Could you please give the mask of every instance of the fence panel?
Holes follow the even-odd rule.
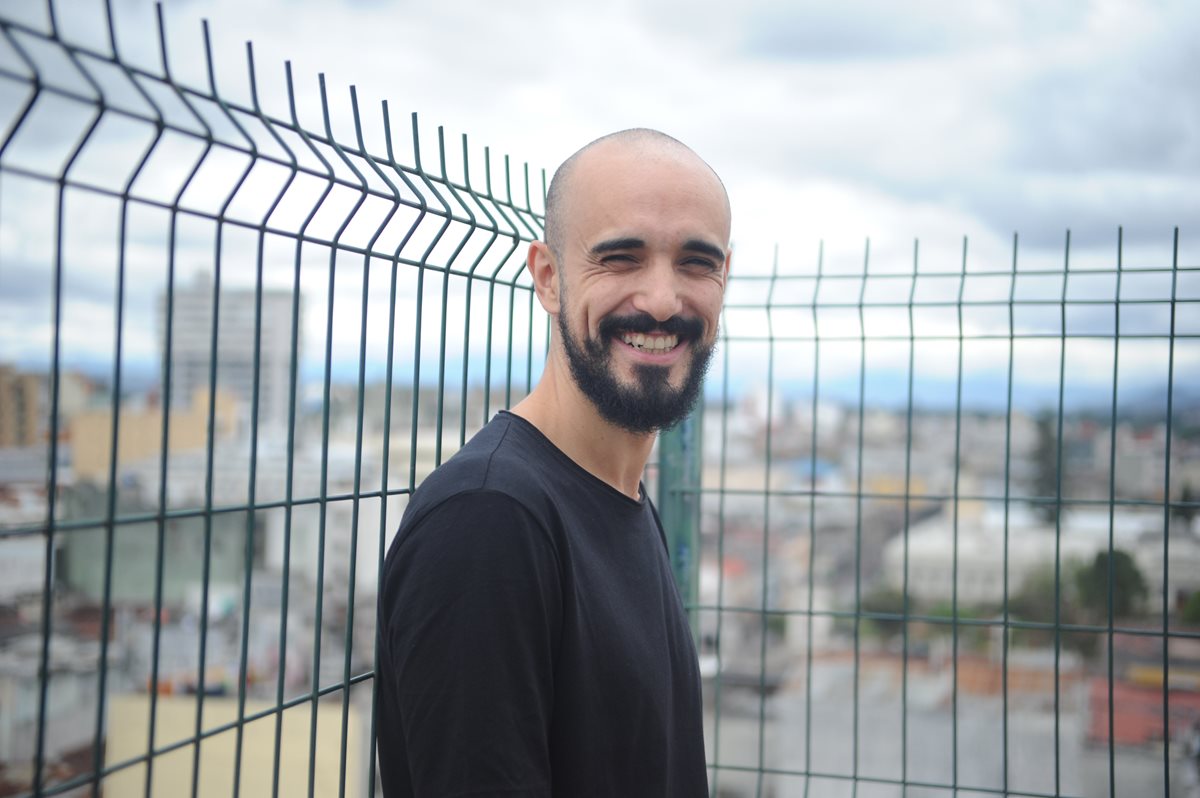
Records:
[[[856,263],[815,252],[812,262],[733,276],[727,297],[721,354],[708,385],[701,475],[672,489],[700,495],[699,570],[693,592],[710,710],[707,733],[713,794],[790,796],[999,794],[1037,796],[1186,794],[1196,776],[1195,735],[1200,726],[1200,533],[1196,497],[1200,448],[1198,267],[1180,262],[1181,232],[1167,228],[1160,240],[1129,247],[1118,229],[1109,240],[1082,246],[1067,233],[1057,252],[1022,251],[1015,235],[999,263],[995,244],[973,259],[966,240],[949,268],[945,255],[864,250]]]
[[[444,137],[424,138],[416,117],[401,124],[383,107],[361,109],[354,89],[338,98],[319,80],[317,99],[286,70],[286,94],[260,97],[252,48],[246,45],[245,85],[217,87],[207,27],[203,30],[206,85],[176,79],[166,20],[158,9],[157,68],[138,68],[121,52],[110,12],[106,48],[77,43],[61,34],[53,4],[29,19],[0,18],[0,406],[4,633],[0,669],[0,795],[359,795],[373,792],[372,710],[375,588],[385,546],[413,487],[492,414],[525,395],[545,352],[547,329],[522,271],[525,243],[541,230],[529,170]]]

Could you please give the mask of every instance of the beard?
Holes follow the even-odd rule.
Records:
[[[697,400],[716,345],[700,341],[704,324],[697,319],[674,317],[660,323],[647,314],[607,317],[600,322],[597,338],[576,339],[568,326],[563,312],[557,316],[560,335],[572,375],[577,385],[607,421],[634,434],[646,434],[671,427],[688,415]],[[693,349],[682,386],[674,387],[670,384],[670,367],[641,364],[633,366],[633,382],[627,385],[618,380],[612,369],[612,349],[615,337],[622,332],[646,332],[660,331],[679,336],[678,345],[690,344]]]

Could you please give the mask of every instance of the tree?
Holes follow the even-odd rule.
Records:
[[[1193,591],[1182,608],[1180,615],[1183,622],[1195,626],[1200,626],[1200,591]]]
[[[1060,640],[1063,647],[1077,651],[1086,657],[1095,654],[1097,637],[1093,634],[1064,632],[1061,626],[1087,622],[1072,584],[1072,573],[1064,570],[1057,580],[1054,564],[1047,563],[1028,574],[1017,591],[1010,595],[1008,606],[1011,620],[1052,625],[1045,628],[1015,628],[1012,634],[1012,644],[1026,647],[1050,647]]]
[[[1024,621],[1043,623],[1052,623],[1055,619],[1055,571],[1052,563],[1040,567],[1030,573],[1022,582],[1018,590],[1009,596],[1008,607],[1011,617]],[[1068,614],[1065,605],[1060,615]]]
[[[1080,610],[1090,618],[1098,620],[1107,617],[1110,586],[1109,580],[1110,560],[1109,552],[1103,551],[1097,554],[1091,563],[1079,567],[1073,575]],[[1145,580],[1132,557],[1126,551],[1114,549],[1111,554],[1113,617],[1127,616],[1136,611],[1148,594],[1148,588]]]
[[[1186,527],[1190,526],[1193,518],[1197,515],[1198,511],[1197,507],[1193,506],[1173,506],[1171,513],[1174,519]],[[1182,505],[1191,505],[1197,501],[1197,497],[1192,487],[1191,483],[1184,483],[1179,500]]]
[[[882,586],[861,597],[861,611],[869,613],[876,613],[892,615],[902,615],[905,610],[905,600],[902,592],[889,587]],[[872,618],[868,620],[872,627],[885,642],[889,640],[903,632],[903,620],[888,618]]]

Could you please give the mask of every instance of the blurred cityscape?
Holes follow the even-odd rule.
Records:
[[[1118,795],[1183,794],[1191,774],[1187,745],[1200,709],[1200,403],[1176,403],[1168,441],[1164,402],[1105,414],[1073,410],[1056,414],[866,408],[799,395],[770,396],[749,386],[736,397],[704,405],[698,606],[694,612],[709,712],[707,739],[715,795],[846,796],[859,777],[863,794],[901,794],[891,782],[905,779],[909,796],[944,794],[930,785],[1068,795],[1109,795],[1110,773]],[[105,778],[104,796],[182,794],[196,773],[200,795],[228,795],[236,771],[244,794],[297,794],[313,780],[317,795],[333,794],[344,765],[347,795],[365,794],[370,755],[370,693],[377,569],[411,489],[497,409],[520,397],[504,390],[413,388],[410,375],[394,384],[297,384],[291,371],[291,294],[267,291],[262,297],[263,345],[253,358],[255,295],[231,290],[222,300],[215,394],[210,395],[211,287],[201,281],[176,291],[170,317],[160,304],[159,347],[171,353],[171,385],[122,390],[116,420],[112,384],[67,368],[53,386],[47,373],[0,365],[0,797],[29,790],[42,712],[47,780],[57,782],[204,734],[199,764],[189,744]],[[56,400],[60,420],[52,470],[49,415]],[[318,688],[346,686],[317,701],[295,700]],[[45,656],[50,688],[38,689]],[[1164,495],[1169,448],[1170,496]]]
[[[1054,795],[1109,796],[1111,767],[1115,795],[1184,795],[1195,777],[1195,737],[1200,715],[1200,510],[1194,503],[1200,478],[1200,417],[1195,406],[1174,417],[1171,446],[1173,510],[1164,511],[1165,422],[1132,414],[1115,425],[1084,413],[1065,417],[1062,436],[1062,487],[1058,487],[1057,420],[1047,415],[926,412],[903,413],[812,403],[811,398],[771,403],[755,395],[706,411],[699,627],[714,713],[708,733],[710,760],[731,768],[715,775],[717,795],[850,796],[848,777],[908,781],[907,795],[945,795],[927,784]],[[871,785],[872,795],[900,795],[899,788]],[[1059,489],[1066,500],[1059,511],[1052,500]],[[805,769],[827,778],[787,775]],[[1114,579],[1109,615],[1110,558]]]

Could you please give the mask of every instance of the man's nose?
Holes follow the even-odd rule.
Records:
[[[639,283],[633,303],[637,309],[650,315],[661,322],[679,314],[683,310],[677,274],[672,262],[656,260],[639,274]]]

